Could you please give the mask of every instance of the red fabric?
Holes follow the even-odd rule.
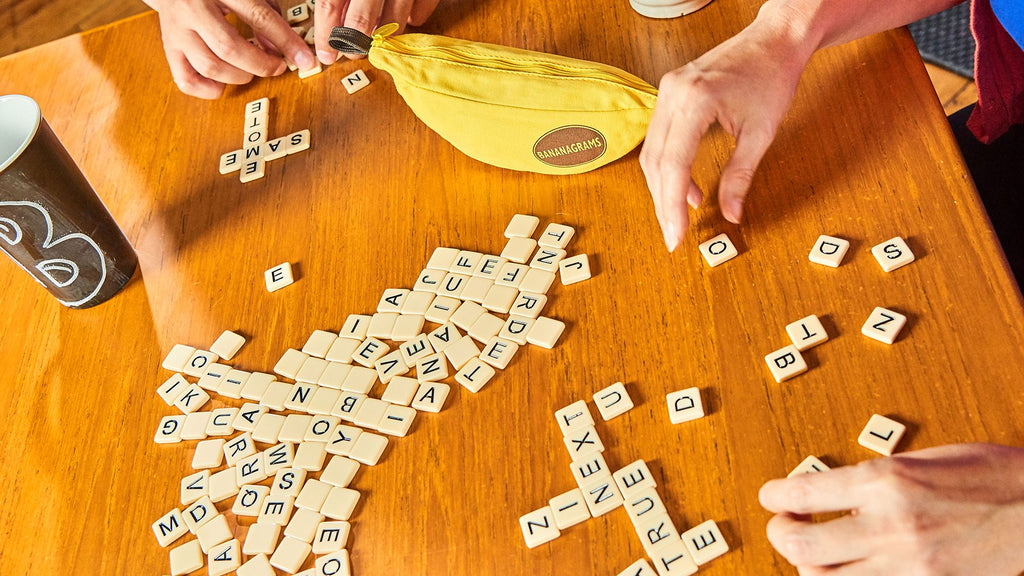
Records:
[[[971,14],[971,25],[977,48],[975,54],[975,79],[978,91],[978,102],[968,121],[968,127],[981,142],[988,144],[1006,132],[1012,125],[1024,123],[1024,52],[1006,31],[993,12],[989,0],[973,0]]]

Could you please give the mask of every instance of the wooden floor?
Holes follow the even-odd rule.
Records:
[[[139,13],[149,8],[139,0],[0,0],[0,57],[66,36],[106,24]],[[975,85],[971,80],[932,65],[927,65],[928,71],[933,84],[947,114],[955,111],[975,101],[978,97]]]

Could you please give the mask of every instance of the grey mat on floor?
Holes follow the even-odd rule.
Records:
[[[973,70],[975,43],[969,27],[970,5],[968,1],[910,25],[910,31],[924,60],[942,67],[961,75],[973,78]]]

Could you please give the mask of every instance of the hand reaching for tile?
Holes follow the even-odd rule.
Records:
[[[214,99],[220,96],[226,84],[246,84],[256,76],[267,77],[280,75],[288,69],[283,56],[303,70],[313,68],[316,64],[311,49],[289,26],[272,0],[144,0],[147,4],[159,13],[163,45],[172,74],[177,85],[184,93],[204,99]],[[225,18],[226,13],[234,13],[252,28],[264,50],[248,42]]]
[[[1024,568],[1024,550],[1019,545],[1019,535],[1024,527],[1024,449],[987,444],[963,444],[932,448],[823,472],[770,481],[761,488],[760,502],[777,515],[768,522],[767,535],[774,547],[804,575],[833,574],[957,574],[1018,575]],[[804,515],[836,511],[852,512],[825,523],[813,523]]]
[[[333,27],[343,26],[359,30],[369,36],[377,26],[392,23],[400,24],[399,33],[409,24],[415,26],[422,25],[437,7],[439,0],[316,0],[314,18],[315,39],[317,56],[322,64],[331,64],[335,62],[338,52],[329,46],[328,41]]]

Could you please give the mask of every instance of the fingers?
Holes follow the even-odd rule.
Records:
[[[225,84],[204,77],[195,70],[181,51],[168,49],[166,54],[171,72],[176,84],[183,93],[203,99],[218,99],[223,92]]]
[[[864,559],[872,555],[877,547],[877,539],[882,532],[875,527],[869,526],[870,520],[862,516],[847,515],[831,521],[818,523],[798,519],[788,514],[778,514],[769,521],[766,532],[769,540],[779,553],[795,566],[833,566]]]
[[[342,24],[348,2],[347,0],[317,0],[314,15],[314,34],[317,58],[324,64],[332,64],[337,60],[338,52],[332,48],[328,43],[332,29]]]
[[[409,20],[413,5],[413,0],[388,0],[383,7],[379,20],[381,24],[395,23],[399,24],[399,28],[396,33],[402,34]]]
[[[421,0],[413,3],[413,5],[407,21],[409,25],[415,26],[419,26],[423,25],[438,6],[440,0]]]
[[[811,514],[815,513],[850,510],[858,508],[863,504],[865,498],[863,485],[869,480],[865,465],[843,467],[816,473],[798,475],[791,478],[771,480],[764,484],[759,493],[760,503],[768,510],[777,513]]]
[[[773,138],[773,131],[759,127],[750,127],[742,130],[737,134],[736,149],[723,170],[720,183],[719,196],[720,205],[723,216],[731,222],[738,224],[741,219],[744,200],[749,190],[756,170]]]
[[[251,27],[254,33],[267,39],[290,61],[303,70],[313,67],[315,62],[311,49],[304,42],[291,28],[278,11],[264,0],[225,0],[223,4],[234,12]],[[223,42],[224,38],[212,39],[204,37],[215,52],[227,61],[241,68],[263,77],[278,75],[284,72],[286,66],[282,60],[255,47],[251,50],[242,49],[229,50],[225,53],[218,52],[212,42]],[[233,27],[227,26],[233,31]]]
[[[344,17],[344,26],[356,29],[370,36],[379,22],[382,10],[384,4],[384,0],[351,0]]]

